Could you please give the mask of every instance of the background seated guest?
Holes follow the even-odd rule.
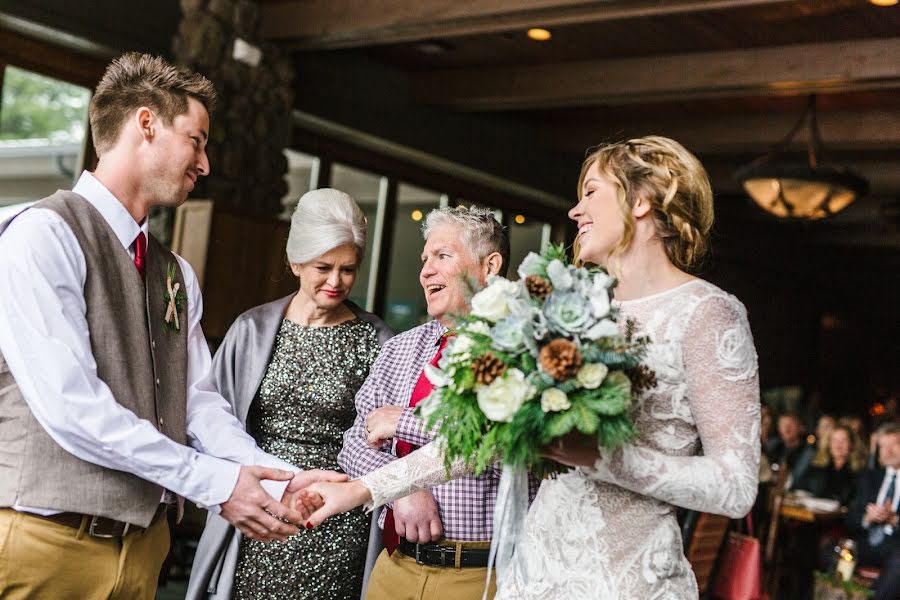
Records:
[[[759,468],[759,485],[767,484],[773,480],[774,475],[771,468],[771,465],[766,454],[766,448],[769,440],[774,439],[775,434],[774,427],[774,421],[771,408],[765,404],[761,404],[760,411],[760,438],[761,448]]]
[[[855,491],[857,474],[865,467],[865,459],[863,454],[859,452],[860,442],[853,431],[845,426],[837,426],[826,434],[809,469],[793,484],[793,489],[810,491],[814,496],[839,500],[842,506],[847,506]]]
[[[837,424],[849,427],[852,430],[856,433],[859,438],[864,440],[867,438],[866,431],[866,426],[863,418],[858,415],[844,415],[839,418]]]
[[[860,450],[864,455],[867,460],[870,453],[870,437],[873,437],[868,434],[868,429],[863,418],[858,415],[845,415],[838,419],[837,424],[847,427],[856,434],[857,438],[861,441]],[[878,464],[877,459],[868,463],[871,468]]]
[[[786,465],[790,472],[790,480],[788,488],[792,488],[792,483],[802,478],[809,466],[815,453],[815,446],[809,446],[806,441],[805,428],[801,419],[795,412],[785,412],[778,417],[777,425],[778,437],[769,440],[766,446],[765,453],[771,465]]]
[[[830,432],[834,429],[837,424],[837,420],[833,415],[825,413],[818,418],[815,429],[816,445],[821,448],[827,445],[826,438]]]
[[[876,591],[873,600],[895,600],[900,597],[900,522],[898,518],[898,505],[900,501],[900,473],[900,422],[891,422],[881,426],[878,431],[880,452],[879,457],[882,468],[870,469],[860,475],[856,496],[851,504],[847,520],[849,529],[855,533],[859,550],[859,564],[879,567],[882,573],[873,586]]]
[[[252,309],[239,316],[228,332],[213,361],[214,383],[262,449],[303,468],[321,467],[335,470],[344,432],[353,423],[356,413],[354,399],[383,343],[393,334],[383,321],[348,301],[365,249],[365,215],[350,196],[335,189],[319,189],[306,193],[299,201],[292,218],[286,255],[300,284],[297,293]],[[267,546],[246,538],[216,515],[210,515],[195,559],[187,598],[314,598],[324,600],[355,600],[360,594],[371,519],[360,510],[348,513],[314,531],[303,530],[282,544]]]

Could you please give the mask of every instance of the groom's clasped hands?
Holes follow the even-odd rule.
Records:
[[[347,475],[327,470],[313,469],[297,472],[260,466],[241,466],[238,480],[230,498],[221,505],[221,516],[241,531],[245,536],[258,541],[282,541],[297,533],[299,527],[306,523],[313,513],[324,505],[324,500],[320,494],[305,492],[308,486],[322,482],[338,483],[347,481]],[[262,481],[288,482],[279,502],[263,488]]]

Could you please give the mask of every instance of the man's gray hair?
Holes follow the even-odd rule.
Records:
[[[353,244],[356,248],[359,261],[363,259],[366,242],[366,219],[364,213],[353,199],[344,192],[329,188],[322,188],[305,193],[300,199],[292,216],[286,251],[289,262],[301,264],[307,263],[344,244]]]
[[[450,224],[458,226],[462,233],[462,241],[465,246],[479,262],[493,252],[497,252],[503,257],[499,275],[506,276],[508,270],[510,257],[510,246],[508,237],[502,225],[496,219],[492,210],[478,207],[467,208],[463,206],[433,209],[427,216],[422,227],[423,237],[426,241],[433,228]]]

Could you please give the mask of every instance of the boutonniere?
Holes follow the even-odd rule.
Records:
[[[174,263],[170,263],[167,267],[166,282],[166,291],[164,295],[164,300],[167,306],[164,321],[164,329],[171,331],[176,331],[180,330],[180,326],[178,314],[183,312],[184,304],[186,298],[184,293],[180,288],[180,283],[174,281],[176,277],[176,267]]]

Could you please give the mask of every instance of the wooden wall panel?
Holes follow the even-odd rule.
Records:
[[[281,297],[297,289],[297,282],[286,263],[285,249],[290,223],[271,219],[259,219],[226,212],[216,212],[213,218],[204,291],[204,313],[202,324],[207,338],[214,344],[220,341],[235,318],[247,309]]]

